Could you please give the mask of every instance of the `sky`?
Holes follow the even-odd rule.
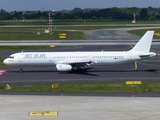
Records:
[[[102,8],[119,7],[141,7],[139,8],[147,7],[151,6],[152,7],[160,8],[160,0],[0,0],[0,9],[3,9],[7,11],[18,11],[35,10],[39,10],[43,11],[48,10],[53,10],[58,11],[63,9],[67,10],[71,10],[74,8],[78,7],[83,9],[88,8]]]

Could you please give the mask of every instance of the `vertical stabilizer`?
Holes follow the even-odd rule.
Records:
[[[154,31],[147,31],[144,35],[139,41],[131,50],[132,51],[148,52],[150,51],[150,49],[153,37],[154,33]]]

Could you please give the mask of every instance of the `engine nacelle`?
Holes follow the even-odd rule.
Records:
[[[56,67],[57,71],[71,71],[72,70],[72,66],[67,64],[57,64]]]

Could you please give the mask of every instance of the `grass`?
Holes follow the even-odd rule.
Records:
[[[52,85],[35,85],[27,87],[19,85],[10,86],[12,87],[12,91],[21,91],[38,92],[160,92],[160,82],[144,82],[140,85],[126,85],[125,82],[106,82],[108,83],[103,83],[79,84],[60,84],[58,88],[52,88]],[[5,86],[0,86],[0,90],[3,91],[5,90]]]
[[[0,63],[6,58],[0,57]]]
[[[6,68],[7,66],[3,64],[3,60],[6,58],[0,57],[0,68]]]
[[[156,34],[157,33],[160,33],[160,29],[147,29],[143,30],[134,30],[128,31],[128,33],[136,35],[142,37],[145,33],[146,31],[150,30],[154,30]],[[160,39],[160,36],[158,36],[154,35],[154,39]]]
[[[69,31],[56,31],[52,34],[46,34],[41,32],[41,34],[37,35],[37,32],[23,32],[25,31],[17,32],[8,31],[6,32],[0,32],[0,40],[84,40],[86,39],[85,35],[81,32]],[[59,34],[61,34],[62,33],[66,33],[66,38],[62,38],[64,39],[59,38]]]

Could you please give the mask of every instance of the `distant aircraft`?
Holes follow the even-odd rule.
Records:
[[[23,72],[23,67],[26,66],[56,66],[57,71],[70,71],[74,70],[81,71],[81,68],[84,67],[90,66],[107,65],[113,65],[122,64],[126,63],[140,60],[145,59],[156,56],[156,53],[152,52],[150,52],[151,43],[153,38],[154,31],[147,31],[145,34],[139,41],[131,50],[127,51],[113,51],[107,52],[103,51],[97,52],[22,52],[13,54],[8,57],[10,58],[7,58],[2,62],[6,65],[15,66],[19,66],[20,68],[20,72]]]

